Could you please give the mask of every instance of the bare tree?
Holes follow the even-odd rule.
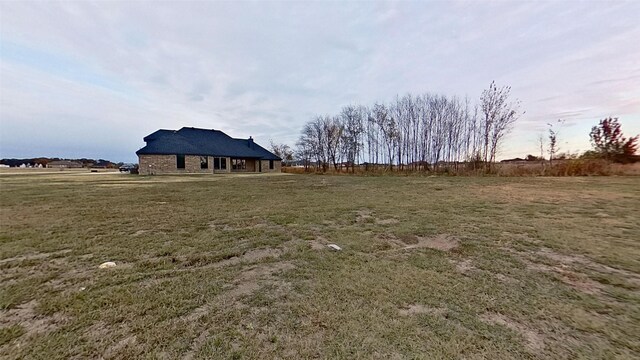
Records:
[[[387,106],[380,104],[375,104],[373,110],[373,114],[375,121],[379,128],[383,139],[383,142],[386,148],[387,161],[389,170],[393,168],[394,157],[395,153],[395,145],[397,144],[398,132],[396,120],[392,117]]]
[[[285,166],[290,165],[293,158],[294,153],[292,149],[288,145],[284,144],[278,144],[271,140],[270,139],[270,144],[271,150],[275,155],[281,158]]]
[[[338,165],[340,162],[340,152],[342,131],[343,129],[338,117],[334,117],[326,116],[322,122],[322,131],[324,132],[324,136],[327,159],[333,164],[336,171],[338,170]]]
[[[509,101],[510,87],[500,88],[493,83],[482,94],[479,105],[472,105],[468,98],[462,99],[433,94],[409,95],[398,97],[390,104],[378,103],[369,108],[362,106],[346,106],[337,117],[325,116],[317,117],[305,126],[298,144],[298,153],[310,155],[326,172],[328,163],[332,163],[337,172],[342,159],[355,171],[355,164],[361,159],[365,160],[367,170],[375,169],[378,164],[385,163],[385,170],[403,169],[407,166],[412,170],[443,171],[457,170],[460,163],[472,161],[473,165],[494,163],[503,138],[510,132],[513,124],[521,114],[518,101]]]
[[[564,120],[559,119],[557,122],[557,126],[555,129],[553,124],[547,123],[548,127],[549,149],[548,147],[549,157],[549,162],[550,166],[552,166],[555,155],[558,153],[559,149],[557,141],[560,128],[564,125]]]
[[[354,172],[362,144],[362,134],[364,130],[363,119],[363,112],[358,108],[354,106],[348,106],[343,108],[340,117],[342,130],[341,134],[342,148],[344,156],[348,164],[351,164],[352,172]]]
[[[493,81],[489,88],[483,91],[480,100],[480,104],[483,115],[482,133],[483,139],[483,155],[485,163],[491,164],[495,161],[497,152],[503,139],[512,129],[513,124],[522,114],[519,109],[520,105],[519,101],[510,102],[509,99],[511,88],[507,86],[499,88]]]
[[[302,162],[305,172],[309,170],[309,166],[311,165],[312,158],[314,153],[309,142],[302,136],[301,137],[296,144],[296,147],[294,153],[294,157]]]
[[[544,151],[545,138],[543,133],[539,133],[537,138],[537,142],[539,146],[540,152],[540,160],[542,165],[544,165],[544,155],[545,149]]]

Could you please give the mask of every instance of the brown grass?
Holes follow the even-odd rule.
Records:
[[[494,359],[639,358],[637,335],[640,331],[640,242],[640,188],[637,177],[599,177],[307,176],[293,175],[146,177],[115,174],[84,175],[51,173],[0,175],[0,334],[0,358],[251,358],[489,358]],[[97,269],[104,261],[116,261],[116,268]],[[325,245],[338,244],[343,251],[333,251]]]
[[[557,160],[550,164],[547,160],[543,163],[538,162],[494,163],[490,171],[481,168],[477,169],[471,168],[464,163],[457,166],[442,166],[429,171],[423,170],[399,169],[395,168],[392,170],[381,167],[367,170],[363,167],[356,167],[355,172],[344,168],[337,171],[332,167],[324,174],[341,175],[375,175],[379,176],[388,175],[413,176],[418,175],[442,175],[465,176],[483,176],[492,175],[512,177],[533,176],[609,176],[613,175],[622,176],[640,176],[640,162],[629,164],[619,164],[597,159],[576,159],[574,160]],[[283,172],[294,174],[322,173],[310,168],[306,170],[300,167],[283,167]]]

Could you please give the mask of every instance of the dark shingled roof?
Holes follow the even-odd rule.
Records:
[[[267,160],[281,160],[280,158],[257,144],[251,139],[235,139],[218,130],[203,129],[188,127],[184,127],[179,130],[158,130],[142,139],[148,144],[136,152],[137,155],[170,155],[175,154],[230,157],[239,158],[251,158]]]

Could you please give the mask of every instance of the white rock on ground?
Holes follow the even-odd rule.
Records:
[[[338,251],[343,250],[338,245],[334,244],[328,244],[327,246],[332,249]]]
[[[115,267],[116,265],[116,263],[114,262],[105,262],[99,265],[100,270],[101,269]]]

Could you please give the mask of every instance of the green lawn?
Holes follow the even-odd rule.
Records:
[[[527,358],[639,358],[640,350],[640,177],[542,178],[452,177],[371,177],[290,175],[149,177],[132,175],[60,172],[39,174],[0,174],[0,358],[292,358],[360,358],[364,359],[437,358],[498,359]],[[98,269],[104,261],[116,261],[116,268]],[[329,242],[343,247],[341,252],[329,250]]]

